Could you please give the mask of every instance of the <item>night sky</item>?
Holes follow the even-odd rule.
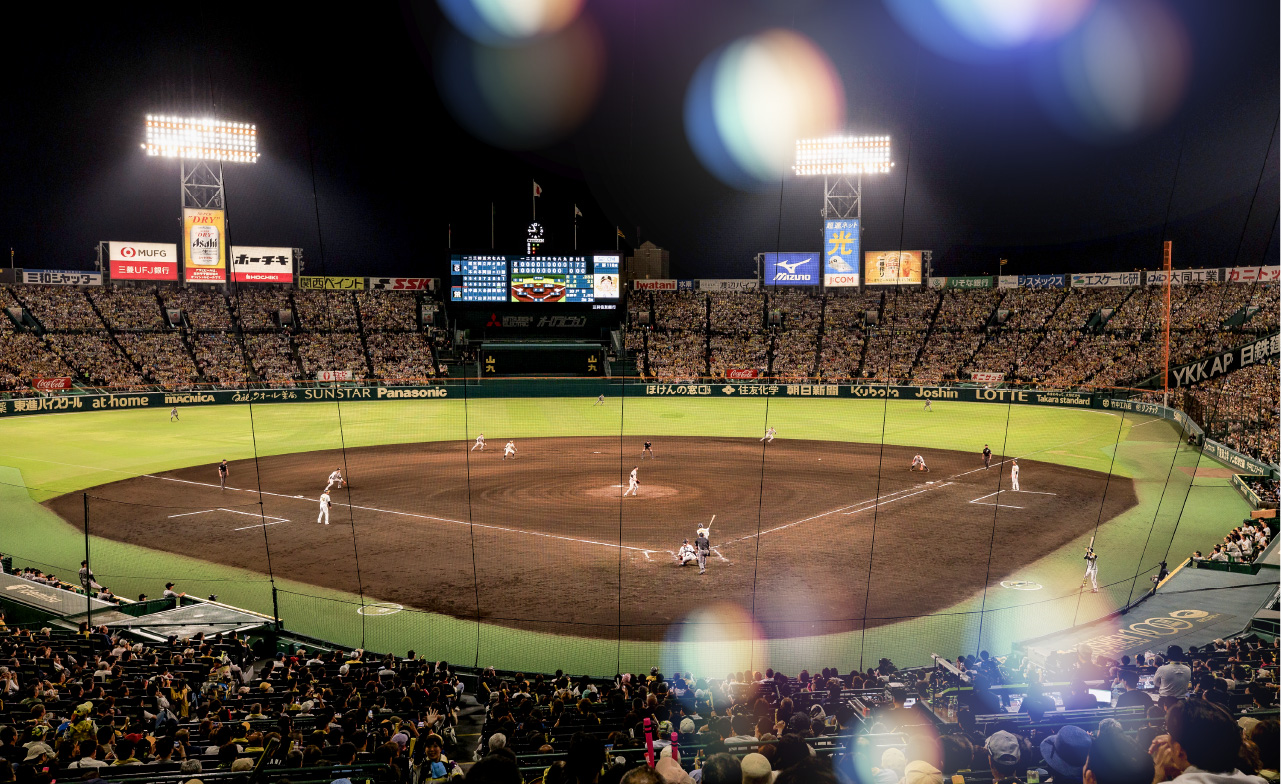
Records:
[[[264,4],[60,8],[47,4],[10,33],[0,126],[0,248],[13,248],[19,268],[89,269],[99,240],[179,242],[179,163],[147,157],[138,149],[147,112],[210,116],[257,123],[263,156],[257,165],[228,165],[229,233],[233,244],[303,247],[308,274],[443,275],[451,241],[454,250],[489,250],[492,203],[496,252],[521,252],[534,179],[545,189],[537,212],[548,233],[548,253],[571,249],[573,204],[579,205],[579,249],[613,249],[616,224],[625,232],[624,249],[644,239],[669,249],[679,277],[748,277],[756,252],[819,249],[821,181],[788,177],[732,188],[708,171],[691,147],[684,120],[687,89],[703,59],[740,37],[778,28],[806,36],[829,57],[844,87],[846,129],[893,136],[896,167],[890,175],[864,182],[864,249],[933,249],[936,274],[1061,272],[1158,267],[1162,239],[1174,240],[1176,267],[1278,264],[1278,68],[1281,13],[1276,2],[1153,1],[1185,46],[1186,79],[1159,115],[1135,129],[1089,127],[1060,116],[1038,85],[1071,36],[957,58],[925,45],[891,10],[898,0],[627,0],[588,0],[574,28],[586,60],[567,59],[579,110],[537,139],[477,129],[479,120],[462,107],[476,91],[458,76],[458,64],[479,50],[430,2],[294,8],[284,15]],[[561,89],[563,84],[537,85],[538,73],[512,90]],[[1091,13],[1122,2],[1097,0]]]

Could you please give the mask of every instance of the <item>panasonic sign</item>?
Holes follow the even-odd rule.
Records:
[[[769,252],[764,254],[765,266],[764,284],[769,285],[794,286],[817,286],[819,282],[819,263],[822,255],[818,252],[808,253],[800,253],[796,252],[780,253]]]

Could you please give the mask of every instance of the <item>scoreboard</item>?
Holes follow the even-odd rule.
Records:
[[[614,308],[619,304],[621,287],[619,276],[621,257],[616,254],[591,254],[585,255],[524,256],[458,255],[451,257],[451,301],[461,303],[496,303],[500,302],[537,304],[560,303],[602,303],[605,307]]]

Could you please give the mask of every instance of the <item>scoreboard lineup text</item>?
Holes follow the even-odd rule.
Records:
[[[621,288],[618,278],[621,267],[621,257],[616,254],[556,256],[457,255],[451,258],[451,301],[460,303],[513,302],[541,304],[552,303],[587,303],[606,302],[617,306]]]

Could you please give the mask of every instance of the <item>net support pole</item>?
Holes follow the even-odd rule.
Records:
[[[1172,250],[1172,241],[1166,240],[1164,244],[1163,253],[1163,267],[1165,275],[1164,286],[1164,362],[1163,385],[1163,405],[1169,406],[1170,339],[1171,317]]]
[[[280,612],[279,613],[277,590],[276,586],[273,584],[271,588],[274,623],[275,632],[281,632],[283,629]]]
[[[92,575],[90,559],[89,516],[89,504],[87,492],[82,493],[84,516],[84,551],[87,574]],[[86,623],[92,629],[92,595],[91,591],[92,577],[89,577],[84,586],[87,606]]]

